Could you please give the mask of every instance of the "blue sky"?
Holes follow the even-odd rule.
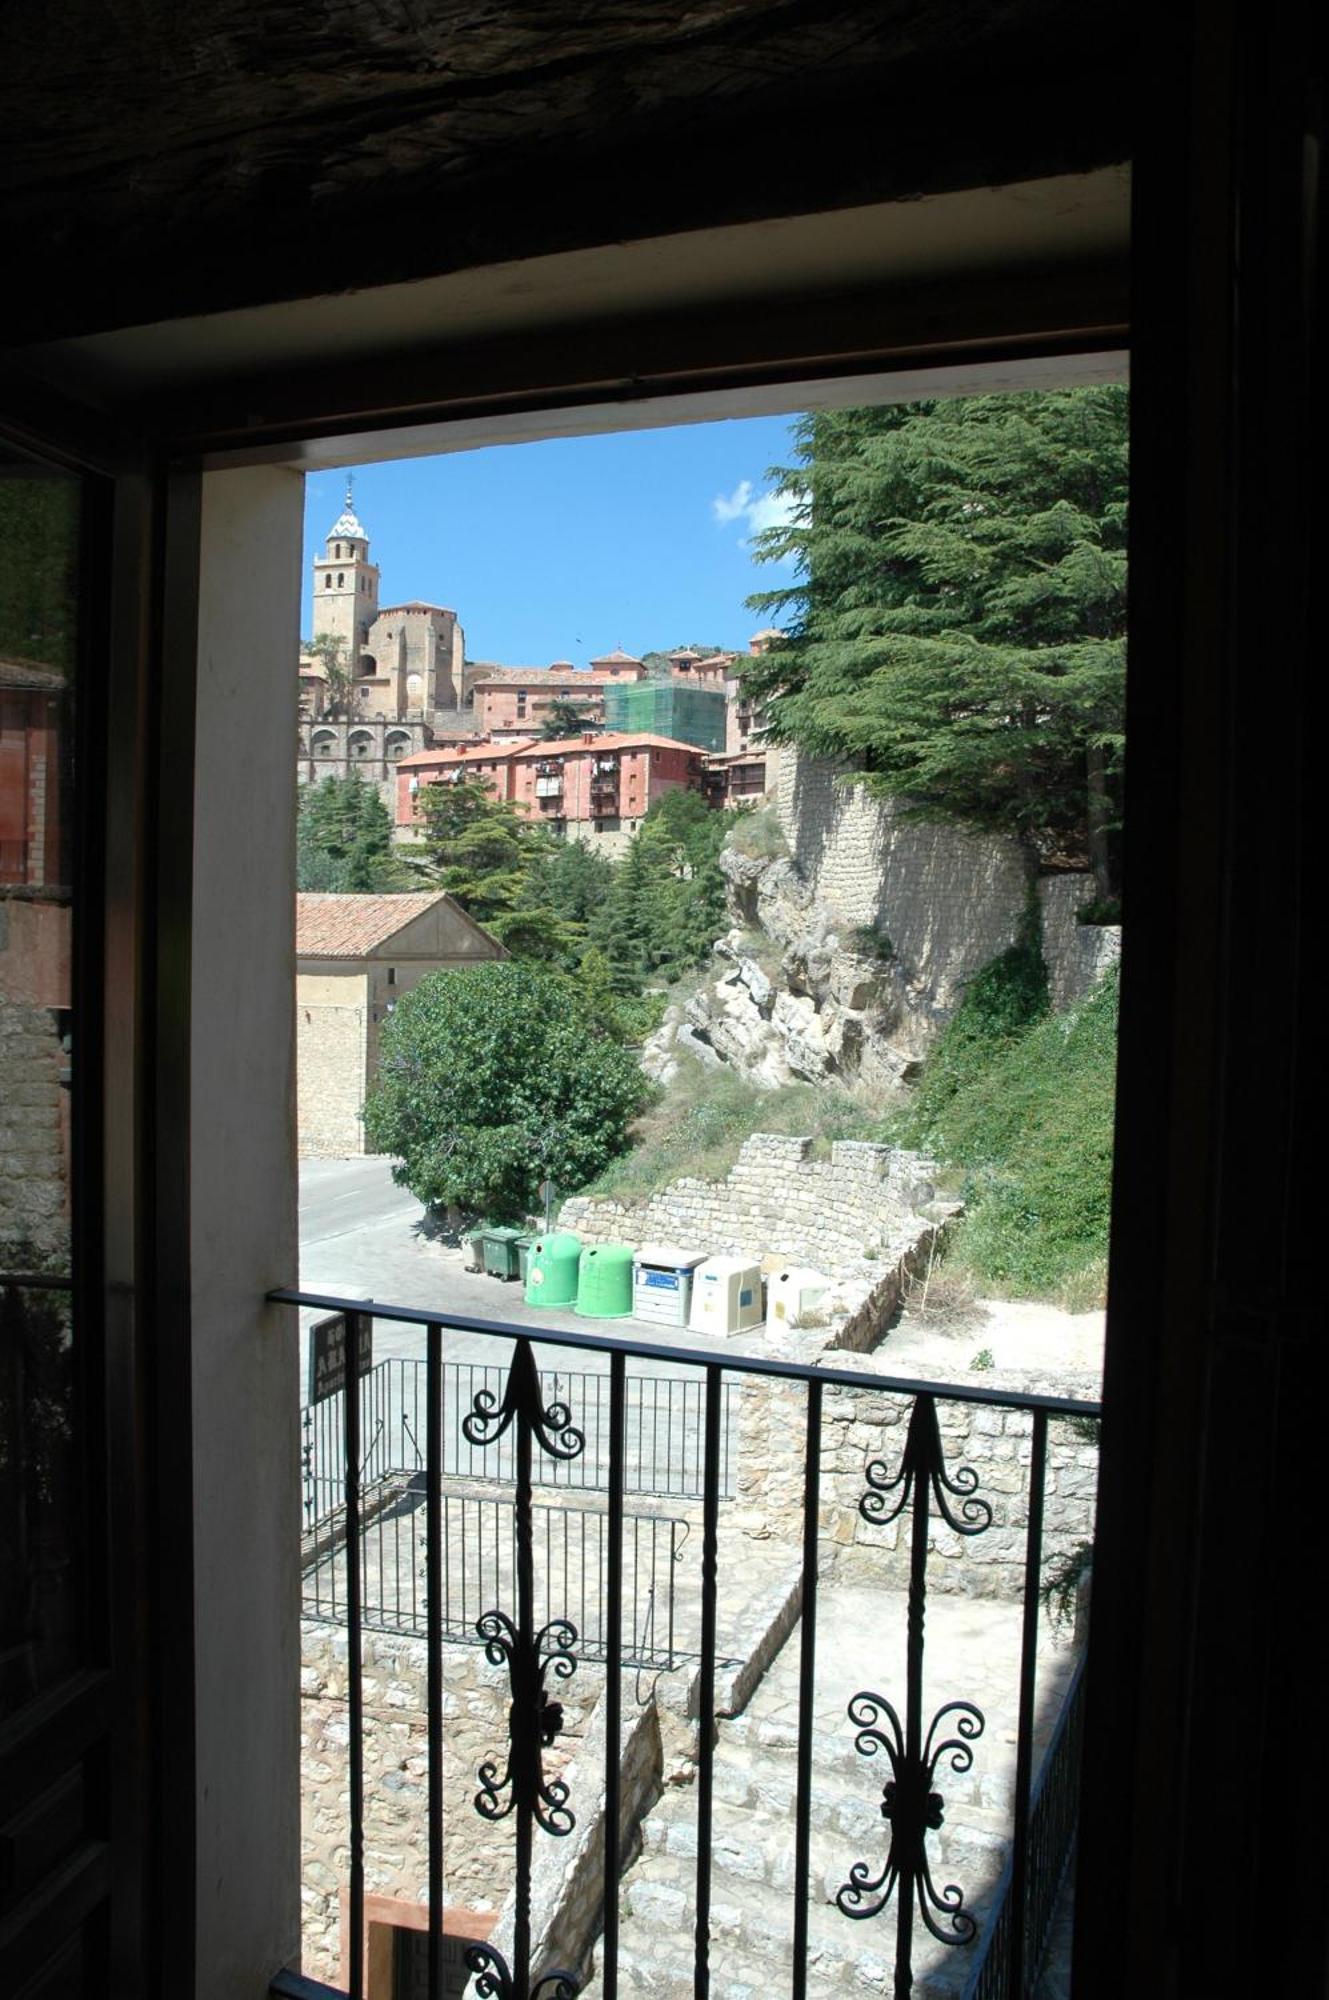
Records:
[[[360,467],[354,473],[354,504],[381,570],[380,601],[386,605],[416,598],[452,607],[463,623],[468,657],[517,664],[545,664],[562,657],[579,665],[620,645],[632,653],[698,640],[740,649],[764,622],[743,606],[751,591],[774,587],[786,571],[753,562],[746,541],[775,514],[766,468],[791,462],[790,418],[760,418],[501,447]],[[341,509],[346,475],[321,471],[307,477],[302,634],[310,636],[310,563]]]

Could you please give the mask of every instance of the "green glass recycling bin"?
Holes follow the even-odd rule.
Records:
[[[519,1266],[519,1278],[524,1287],[527,1278],[530,1252],[534,1239],[527,1233],[519,1237],[517,1241],[517,1247]]]
[[[629,1316],[632,1310],[634,1253],[628,1246],[607,1244],[588,1246],[581,1255],[575,1312],[580,1316],[606,1318]]]
[[[518,1246],[523,1234],[519,1228],[504,1226],[488,1228],[483,1232],[484,1269],[486,1273],[508,1281],[519,1277],[520,1266]]]
[[[573,1304],[577,1294],[579,1267],[582,1246],[580,1238],[572,1232],[561,1231],[537,1237],[528,1251],[524,1295],[525,1303],[530,1306],[567,1306]]]

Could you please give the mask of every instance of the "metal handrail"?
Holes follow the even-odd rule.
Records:
[[[430,1307],[407,1307],[282,1286],[266,1293],[267,1302],[329,1312],[357,1314],[382,1321],[488,1335],[493,1337],[673,1363],[703,1369],[718,1363],[726,1372],[911,1396],[928,1395],[949,1401],[1043,1412],[1048,1416],[1101,1417],[1099,1401],[859,1372],[752,1355],[719,1353],[713,1348],[695,1348],[461,1314]]]

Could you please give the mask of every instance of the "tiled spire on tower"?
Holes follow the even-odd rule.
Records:
[[[353,509],[353,475],[348,474],[348,479],[343,511],[330,531],[330,539],[334,537],[352,538],[363,541],[367,540],[364,530]]]

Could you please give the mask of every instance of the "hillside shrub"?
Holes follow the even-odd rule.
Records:
[[[403,996],[382,1029],[379,1072],[364,1113],[370,1146],[395,1156],[394,1178],[427,1204],[445,1203],[501,1221],[517,1221],[535,1207],[540,1181],[549,1176],[562,1190],[575,1190],[597,1175],[625,1144],[629,1123],[649,1100],[653,1090],[631,1050],[603,1030],[593,1003],[571,979],[512,960],[432,974]]]
[[[719,1180],[732,1168],[744,1140],[757,1131],[811,1136],[813,1156],[827,1151],[835,1138],[875,1139],[881,1136],[881,1109],[832,1085],[795,1084],[772,1090],[763,1090],[731,1068],[706,1068],[693,1057],[683,1057],[675,1080],[635,1124],[632,1149],[613,1160],[589,1191],[631,1198],[648,1195],[685,1176]]]
[[[776,859],[788,856],[788,844],[776,810],[771,805],[758,808],[740,810],[734,816],[734,822],[728,833],[727,845],[742,855],[757,859]]]
[[[1047,971],[1041,949],[1041,922],[1037,898],[1031,895],[1015,942],[976,974],[967,987],[959,1008],[928,1060],[913,1103],[901,1122],[898,1136],[929,1151],[940,1145],[947,1106],[964,1095],[988,1070],[996,1058],[1048,1013]]]

